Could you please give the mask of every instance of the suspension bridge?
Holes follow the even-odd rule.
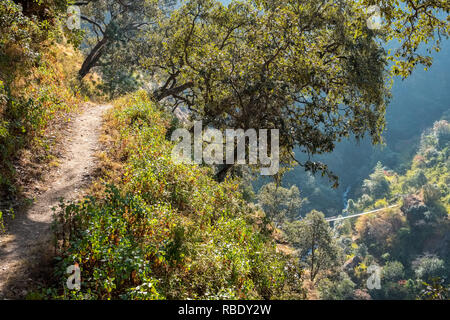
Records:
[[[361,216],[369,214],[374,213],[385,210],[400,206],[399,204],[395,205],[394,205],[387,207],[366,212],[355,214],[347,216],[337,217],[331,217],[324,219],[328,222],[332,222],[344,220],[349,219],[355,217]]]

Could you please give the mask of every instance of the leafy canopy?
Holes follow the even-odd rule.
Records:
[[[385,122],[384,115],[389,96],[388,61],[396,61],[394,73],[407,76],[417,63],[428,63],[429,59],[417,55],[418,44],[432,39],[436,31],[440,37],[448,35],[448,26],[434,16],[439,9],[448,10],[442,1],[432,9],[414,15],[401,7],[401,3],[391,4],[377,3],[383,6],[382,14],[388,21],[388,27],[373,31],[367,27],[367,1],[306,0],[302,1],[234,1],[227,7],[214,0],[191,0],[174,12],[169,19],[161,22],[158,33],[150,33],[147,38],[151,50],[144,56],[144,66],[155,75],[161,87],[153,93],[156,99],[173,98],[174,108],[181,104],[187,105],[193,116],[217,128],[278,128],[283,158],[286,162],[295,161],[292,148],[299,146],[301,151],[309,155],[331,152],[335,146],[335,142],[352,135],[359,139],[368,133],[374,143],[380,143]],[[330,178],[337,179],[325,165],[308,160],[301,164],[309,171],[327,173]],[[402,47],[393,53],[387,52],[381,44],[395,38],[403,41]],[[433,15],[430,26],[423,26],[423,18]],[[407,19],[415,27],[409,31],[402,23]]]

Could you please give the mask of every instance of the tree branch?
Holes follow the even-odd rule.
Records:
[[[81,19],[87,21],[97,27],[102,33],[104,35],[105,33],[101,26],[96,22],[91,19],[84,16],[80,16]]]

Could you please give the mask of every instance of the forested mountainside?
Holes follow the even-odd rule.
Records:
[[[348,203],[348,214],[364,212],[378,208],[384,208],[391,204],[398,204],[398,207],[359,217],[353,223],[349,220],[337,222],[335,227],[339,236],[339,241],[345,245],[346,260],[344,268],[350,279],[341,278],[342,283],[334,284],[324,289],[327,295],[341,286],[351,288],[353,280],[357,288],[364,279],[364,269],[374,263],[382,267],[382,281],[380,290],[371,290],[370,295],[376,299],[408,299],[420,295],[425,283],[436,288],[448,286],[450,255],[450,228],[448,216],[450,209],[450,199],[449,195],[450,177],[449,169],[450,123],[446,120],[439,120],[422,134],[418,150],[413,159],[411,166],[403,175],[384,167],[379,162],[373,172],[363,183],[362,194],[356,200],[350,199]]]
[[[2,0],[0,10],[0,299],[128,299],[145,300],[180,299],[319,299],[330,300],[407,299],[448,299],[450,284],[450,195],[449,154],[450,148],[448,6],[447,1],[398,1],[288,0],[284,1],[146,0],[88,0],[76,3],[65,0]],[[238,146],[214,148],[228,129],[247,131],[249,140],[243,139],[244,159],[238,160]],[[259,136],[257,158],[253,161],[251,131],[271,130],[265,146]],[[261,178],[262,168],[267,169],[266,152],[278,159],[276,172]],[[375,4],[384,25],[377,26],[368,8]],[[189,143],[182,157],[174,151],[185,138]],[[199,162],[197,148],[203,148]]]
[[[449,276],[450,228],[448,216],[450,209],[449,187],[450,183],[449,165],[450,123],[444,119],[435,122],[433,126],[422,133],[419,146],[410,166],[403,174],[385,167],[379,161],[373,171],[363,182],[357,198],[349,199],[345,209],[332,224],[334,228],[328,229],[322,213],[313,210],[302,219],[298,218],[301,206],[307,203],[295,185],[289,188],[279,187],[272,183],[264,185],[256,197],[257,201],[271,219],[277,223],[282,232],[284,241],[296,250],[302,259],[308,261],[307,273],[311,280],[319,282],[318,292],[310,291],[308,295],[317,295],[324,299],[391,299],[440,298],[446,297]],[[380,270],[380,287],[368,289],[366,284],[374,269]],[[321,256],[316,257],[316,262],[311,260],[311,241],[325,241],[319,244],[324,251]],[[330,272],[326,275],[320,273],[322,268]],[[314,234],[322,234],[314,238],[307,238]],[[368,212],[360,216],[350,217],[353,215]],[[321,274],[323,279],[316,280]]]

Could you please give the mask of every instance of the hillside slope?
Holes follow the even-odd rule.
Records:
[[[260,213],[246,203],[238,191],[238,181],[230,181],[220,184],[213,180],[211,168],[193,166],[174,163],[171,158],[172,143],[168,139],[173,121],[172,117],[148,99],[143,91],[114,102],[115,107],[108,115],[103,139],[109,152],[101,155],[103,172],[97,185],[92,188],[92,196],[81,202],[70,204],[59,213],[57,232],[62,260],[57,269],[59,280],[54,288],[54,297],[97,299],[224,299],[302,297],[301,272],[292,258],[277,252],[274,240],[261,229]],[[76,263],[81,270],[81,291],[64,290],[65,268]],[[292,273],[285,273],[287,267]]]

